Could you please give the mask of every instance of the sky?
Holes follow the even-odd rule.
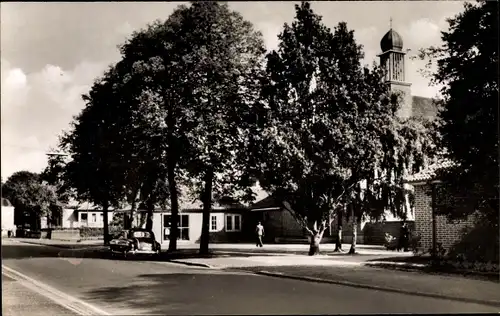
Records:
[[[120,57],[117,46],[123,43],[133,31],[141,29],[156,19],[165,20],[180,2],[77,2],[73,3],[43,2],[2,2],[0,8],[1,20],[1,175],[4,182],[13,172],[24,170],[39,172],[46,167],[49,148],[57,145],[58,136],[64,130],[68,130],[73,117],[79,113],[84,106],[81,95],[87,92],[96,78],[102,75],[108,66],[118,61]],[[323,17],[323,22],[331,29],[341,21],[346,21],[349,29],[354,29],[356,41],[364,46],[365,58],[364,63],[371,64],[380,52],[380,40],[389,29],[391,17],[393,29],[403,36],[404,50],[410,49],[408,55],[414,54],[421,48],[441,44],[440,31],[447,30],[446,18],[452,17],[463,10],[463,3],[456,1],[338,1],[311,2],[313,10]],[[240,13],[262,33],[268,49],[275,49],[278,43],[277,36],[281,31],[284,23],[292,21],[295,15],[294,2],[229,2],[229,6]],[[406,64],[407,81],[412,83],[412,94],[429,97],[437,96],[439,87],[429,87],[429,79],[419,74],[418,70],[424,66],[422,62],[407,59]]]

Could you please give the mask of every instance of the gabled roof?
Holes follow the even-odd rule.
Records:
[[[420,117],[429,119],[433,119],[437,116],[438,110],[434,99],[426,97],[416,96],[412,96],[412,117]]]
[[[434,163],[423,169],[419,172],[415,174],[411,175],[406,178],[406,182],[412,184],[410,183],[415,183],[428,181],[434,179],[436,175],[436,172],[439,170],[445,169],[453,166],[455,164],[453,162],[449,160],[444,159]]]
[[[264,198],[251,205],[251,209],[255,210],[259,209],[263,209],[279,207],[281,206],[279,204],[273,196],[268,196]]]

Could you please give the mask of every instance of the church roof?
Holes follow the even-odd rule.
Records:
[[[380,45],[382,52],[387,52],[385,51],[393,50],[402,51],[403,47],[403,41],[401,35],[395,31],[391,28],[383,37],[381,40]]]
[[[425,97],[417,96],[412,96],[412,117],[420,117],[430,119],[434,119],[437,115],[438,109],[435,103],[434,99]]]

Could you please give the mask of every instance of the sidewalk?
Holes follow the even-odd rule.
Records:
[[[374,263],[385,258],[395,257],[395,253],[375,254],[365,253],[363,249],[359,249],[359,255],[336,254],[313,256],[290,254],[283,254],[275,256],[266,256],[256,255],[248,257],[215,256],[210,258],[170,259],[171,262],[214,269],[241,270],[269,276],[357,287],[429,297],[463,301],[496,306],[500,306],[500,283],[497,281],[472,279],[461,276],[432,274],[410,271],[390,270],[369,266]],[[399,253],[400,257],[413,255],[410,253]],[[401,262],[384,262],[388,264],[400,264]],[[219,254],[225,251],[213,251]]]
[[[245,270],[264,275],[324,283],[328,283],[401,293],[429,297],[456,300],[496,306],[500,307],[500,282],[471,279],[458,276],[452,276],[434,275],[416,272],[406,272],[366,267],[362,265],[352,266],[348,269],[336,266],[313,266],[309,265],[252,267]]]

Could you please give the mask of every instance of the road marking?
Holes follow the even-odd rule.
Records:
[[[56,303],[80,315],[113,315],[105,311],[81,300],[60,291],[48,285],[29,277],[22,273],[6,266],[2,264],[2,274],[14,279],[26,287],[50,299]]]

